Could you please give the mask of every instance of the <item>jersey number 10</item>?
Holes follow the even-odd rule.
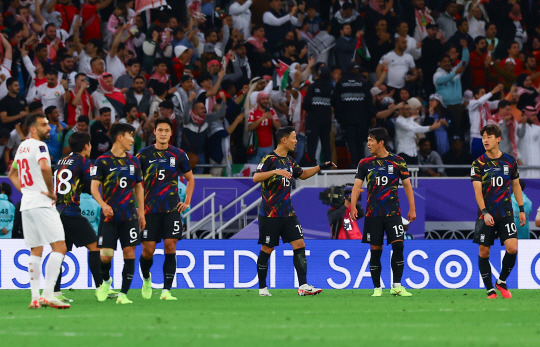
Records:
[[[498,187],[504,186],[503,185],[503,177],[499,176],[496,176],[491,178],[491,186]]]

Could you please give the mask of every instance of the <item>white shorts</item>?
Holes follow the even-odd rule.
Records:
[[[27,210],[21,211],[22,219],[22,223],[24,238],[27,247],[32,248],[42,246],[56,242],[65,240],[65,235],[62,223],[58,212],[55,207],[43,207],[39,208],[34,208]]]

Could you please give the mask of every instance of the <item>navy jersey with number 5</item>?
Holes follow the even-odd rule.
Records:
[[[145,213],[149,214],[154,213],[166,213],[174,211],[179,202],[178,187],[178,181],[181,175],[191,171],[191,169],[188,158],[184,151],[176,147],[170,146],[165,150],[159,150],[153,145],[141,150],[137,155],[140,161],[144,180],[145,204]]]
[[[97,158],[91,170],[91,179],[101,181],[103,198],[106,203],[112,207],[114,214],[112,217],[101,218],[106,222],[118,222],[136,219],[137,216],[134,189],[135,185],[143,180],[140,165],[138,158],[127,153],[125,157],[115,157],[110,151]]]
[[[66,157],[57,161],[57,168],[54,175],[55,190],[57,194],[57,203],[56,207],[60,214],[64,215],[75,216],[81,214],[80,206],[80,195],[84,192],[89,193],[91,180],[90,175],[91,161],[78,153],[71,153]]]
[[[373,217],[380,216],[384,217],[396,215],[400,217],[401,213],[399,202],[398,193],[399,179],[403,180],[410,177],[406,164],[403,158],[395,154],[390,153],[386,158],[379,158],[372,156],[363,159],[359,162],[355,178],[363,181],[367,181],[368,196],[367,200],[366,217]]]
[[[471,170],[471,181],[480,181],[482,184],[482,193],[487,211],[494,217],[504,217],[513,216],[510,188],[512,180],[519,179],[519,174],[517,162],[513,156],[505,153],[499,158],[495,159],[491,159],[485,153],[473,162]]]
[[[260,210],[260,215],[268,217],[286,217],[295,216],[295,212],[292,206],[290,194],[291,190],[291,181],[280,175],[274,175],[261,183],[262,204]],[[285,170],[291,173],[293,178],[299,178],[303,172],[302,168],[290,157],[280,157],[274,151],[263,158],[257,168],[256,172],[266,172],[274,170]]]

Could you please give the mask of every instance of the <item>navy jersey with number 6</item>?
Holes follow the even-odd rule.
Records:
[[[56,170],[53,177],[55,185],[55,190],[57,194],[57,203],[56,207],[60,214],[72,216],[81,215],[80,204],[80,196],[82,192],[90,193],[90,175],[91,161],[78,153],[70,153],[68,156],[58,161]]]
[[[390,153],[386,158],[379,158],[372,156],[363,159],[359,162],[355,178],[367,182],[368,195],[366,212],[365,217],[371,217],[382,216],[384,217],[397,215],[400,216],[401,212],[399,204],[398,193],[399,179],[403,180],[410,177],[406,164],[403,158],[394,154]]]
[[[519,173],[517,163],[514,157],[505,153],[499,158],[495,159],[491,159],[485,153],[473,162],[471,170],[471,181],[480,181],[482,184],[482,193],[487,211],[494,217],[504,217],[513,216],[510,188],[512,180],[519,179]]]
[[[260,215],[268,217],[286,217],[295,216],[295,212],[292,206],[290,194],[291,190],[291,181],[280,175],[274,175],[261,183],[262,204],[260,210]],[[290,157],[280,157],[274,151],[263,158],[257,168],[256,172],[266,172],[274,170],[285,170],[291,173],[293,178],[299,178],[303,172],[302,168]]]
[[[180,175],[191,171],[188,158],[184,151],[176,147],[170,146],[165,150],[160,150],[152,145],[141,150],[137,155],[140,161],[144,180],[145,204],[145,214],[158,213],[166,213],[174,211],[179,202],[178,187],[178,180]]]
[[[138,158],[127,153],[125,157],[116,157],[109,151],[98,157],[90,171],[92,179],[100,181],[102,185],[102,192],[104,201],[113,208],[114,214],[112,217],[101,218],[106,222],[118,222],[136,219],[137,216],[134,189],[135,185],[143,180],[140,165]]]

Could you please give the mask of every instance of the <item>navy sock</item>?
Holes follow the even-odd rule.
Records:
[[[305,247],[304,247],[293,250],[293,253],[294,251],[293,260],[294,266],[296,270],[299,283],[299,286],[303,286],[302,285],[307,283],[307,261],[305,253]]]
[[[101,263],[100,267],[103,281],[108,281],[110,278],[110,272],[112,259],[111,262],[106,263],[102,262]]]
[[[153,264],[153,257],[152,257],[148,259],[145,258],[141,255],[139,260],[140,264],[140,268],[144,279],[148,279],[150,276],[150,270]]]
[[[122,273],[122,283],[121,292],[125,294],[127,294],[128,291],[131,285],[134,274],[135,264],[135,259],[124,259],[124,267]]]
[[[100,251],[94,251],[88,253],[88,264],[94,280],[96,288],[97,288],[101,285],[103,281],[103,277],[101,273],[100,264],[101,263],[100,256]]]
[[[493,289],[492,275],[491,268],[489,261],[489,258],[484,258],[479,256],[478,258],[479,270],[483,281],[485,286],[488,291]]]
[[[380,282],[381,274],[381,261],[380,261],[382,254],[382,250],[377,250],[371,249],[370,268],[373,284],[375,288],[380,288],[381,286]]]
[[[517,252],[516,254],[511,254],[507,252],[506,252],[503,258],[502,262],[502,266],[499,279],[502,281],[506,281],[506,280],[510,274],[515,264],[517,256]]]
[[[259,288],[263,288],[267,287],[266,282],[267,273],[268,269],[268,263],[270,256],[270,254],[266,253],[261,250],[259,254],[259,256],[257,260],[257,270],[259,282]]]
[[[392,243],[393,251],[391,259],[391,264],[393,276],[393,283],[400,283],[402,276],[404,268],[404,260],[403,251],[404,247],[403,242],[400,241]]]
[[[176,253],[172,253],[174,254],[165,254],[165,258],[163,266],[164,280],[164,285],[163,289],[167,290],[171,290],[173,280],[176,272]]]

